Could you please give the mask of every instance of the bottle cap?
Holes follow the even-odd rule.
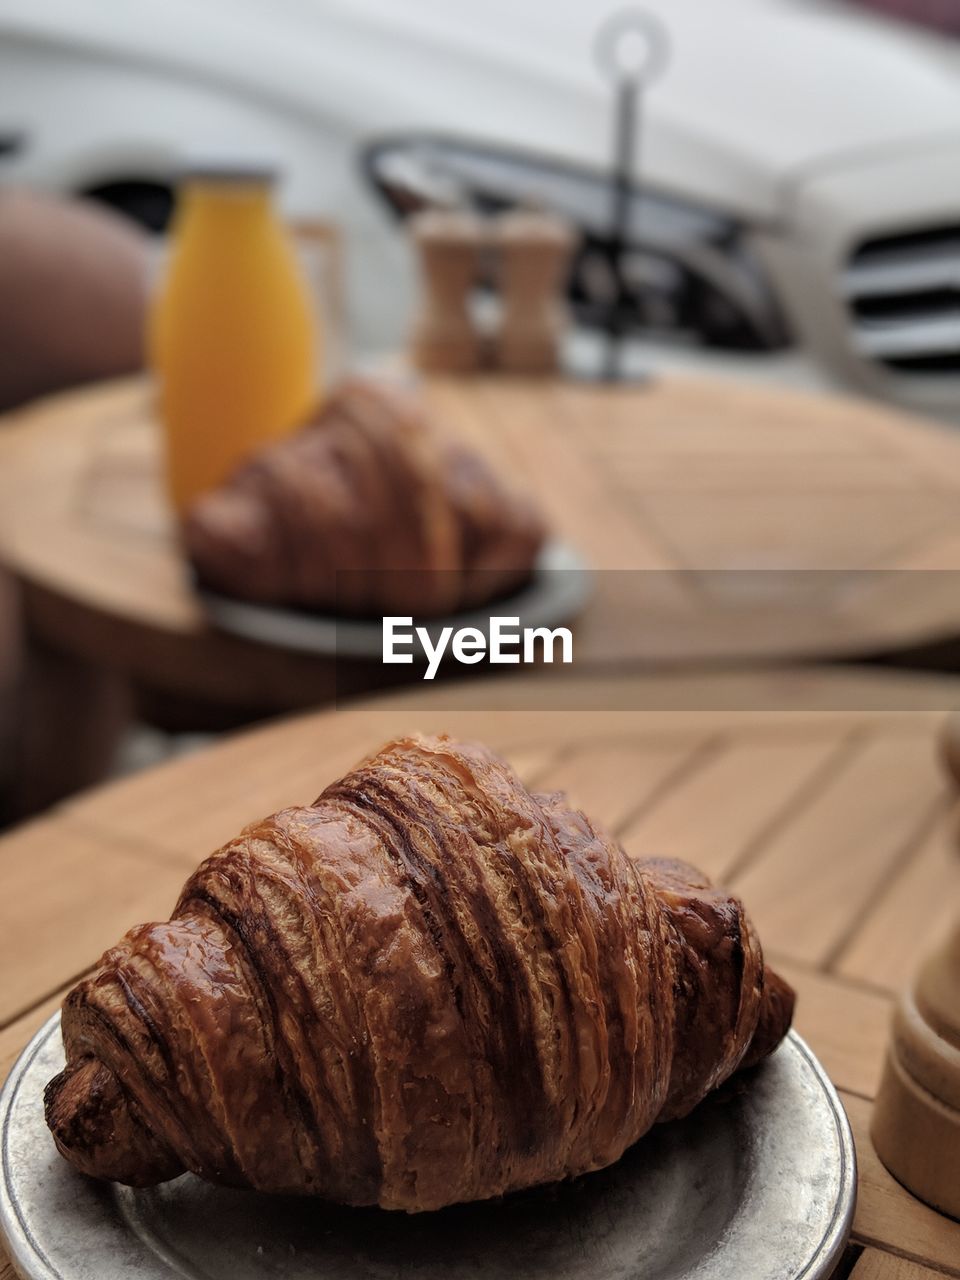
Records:
[[[177,175],[180,181],[206,180],[225,183],[245,183],[268,184],[274,182],[279,174],[279,164],[265,156],[240,152],[221,151],[212,152],[187,152],[180,163]]]

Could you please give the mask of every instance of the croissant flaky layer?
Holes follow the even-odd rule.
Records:
[[[355,379],[343,384],[299,434],[271,446],[242,466],[220,489],[200,497],[186,515],[183,532],[187,551],[203,584],[225,594],[266,603],[328,609],[344,614],[443,614],[486,603],[522,585],[530,576],[545,536],[543,526],[530,502],[505,487],[476,453],[442,439],[412,399],[374,383]]]
[[[722,1080],[776,1048],[791,1022],[793,992],[764,966],[759,942],[740,904],[682,862],[635,861],[560,794],[533,794],[487,749],[438,737],[395,740],[330,787],[309,807],[287,809],[256,824],[207,860],[187,882],[171,921],[134,928],[68,996],[62,1013],[67,1066],[46,1088],[47,1118],[62,1154],[84,1173],[146,1186],[190,1170],[211,1181],[415,1211],[491,1196],[607,1166],[656,1121],[685,1115]]]

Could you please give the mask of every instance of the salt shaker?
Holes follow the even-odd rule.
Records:
[[[501,370],[515,373],[544,374],[556,371],[559,364],[561,339],[566,326],[566,310],[563,293],[574,243],[571,231],[563,221],[545,213],[520,210],[502,215],[497,221],[498,280],[502,307],[502,314],[494,361]]]

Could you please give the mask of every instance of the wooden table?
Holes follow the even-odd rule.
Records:
[[[879,567],[960,570],[960,437],[866,403],[727,382],[667,377],[644,389],[517,379],[434,379],[423,385],[426,400],[450,432],[476,445],[506,476],[534,493],[552,524],[599,570],[628,570],[597,575],[593,600],[577,627],[576,652],[580,668],[864,654],[960,635],[960,582],[946,573],[869,575]],[[368,689],[406,675],[404,667],[333,664],[226,636],[210,628],[188,583],[160,486],[159,441],[147,383],[132,380],[54,398],[6,422],[0,432],[0,553],[23,587],[40,710],[24,719],[60,743],[74,742],[76,762],[93,778],[110,743],[85,741],[77,726],[109,724],[103,703],[112,702],[120,724],[126,691],[134,687],[155,720],[191,728],[246,721],[275,711],[329,703],[335,690]],[[746,579],[730,570],[756,569],[823,571]],[[33,751],[34,761],[56,755],[42,740]]]
[[[861,1180],[855,1227],[855,1280],[933,1280],[934,1274],[960,1275],[960,1223],[935,1214],[901,1188],[879,1164],[868,1138],[871,1102],[877,1087],[892,998],[956,908],[960,893],[956,792],[937,760],[936,738],[945,710],[960,706],[960,680],[807,671],[695,678],[580,677],[568,688],[568,701],[596,707],[646,703],[672,709],[640,712],[551,710],[551,682],[526,677],[504,682],[496,701],[513,696],[529,709],[496,712],[451,710],[456,691],[443,685],[424,698],[405,694],[345,712],[313,714],[243,734],[201,753],[79,797],[0,841],[0,1074],[77,977],[133,922],[166,916],[185,877],[201,858],[250,820],[287,804],[305,802],[364,753],[395,732],[443,730],[485,739],[509,755],[527,781],[543,788],[561,788],[615,830],[629,851],[684,856],[743,894],[771,959],[799,990],[797,1023],[841,1091],[856,1136]]]

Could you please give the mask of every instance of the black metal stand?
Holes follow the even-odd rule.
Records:
[[[666,35],[659,22],[641,10],[626,9],[611,16],[598,31],[595,50],[600,69],[614,84],[613,166],[611,179],[610,234],[607,255],[614,288],[608,312],[602,326],[606,339],[606,347],[598,379],[609,382],[629,380],[635,384],[649,381],[651,375],[647,371],[625,372],[623,358],[624,339],[631,325],[634,296],[625,272],[625,257],[631,241],[632,228],[631,209],[639,188],[637,177],[637,152],[642,123],[642,92],[664,68],[667,54]],[[634,47],[632,63],[630,45],[639,42],[639,58]]]

